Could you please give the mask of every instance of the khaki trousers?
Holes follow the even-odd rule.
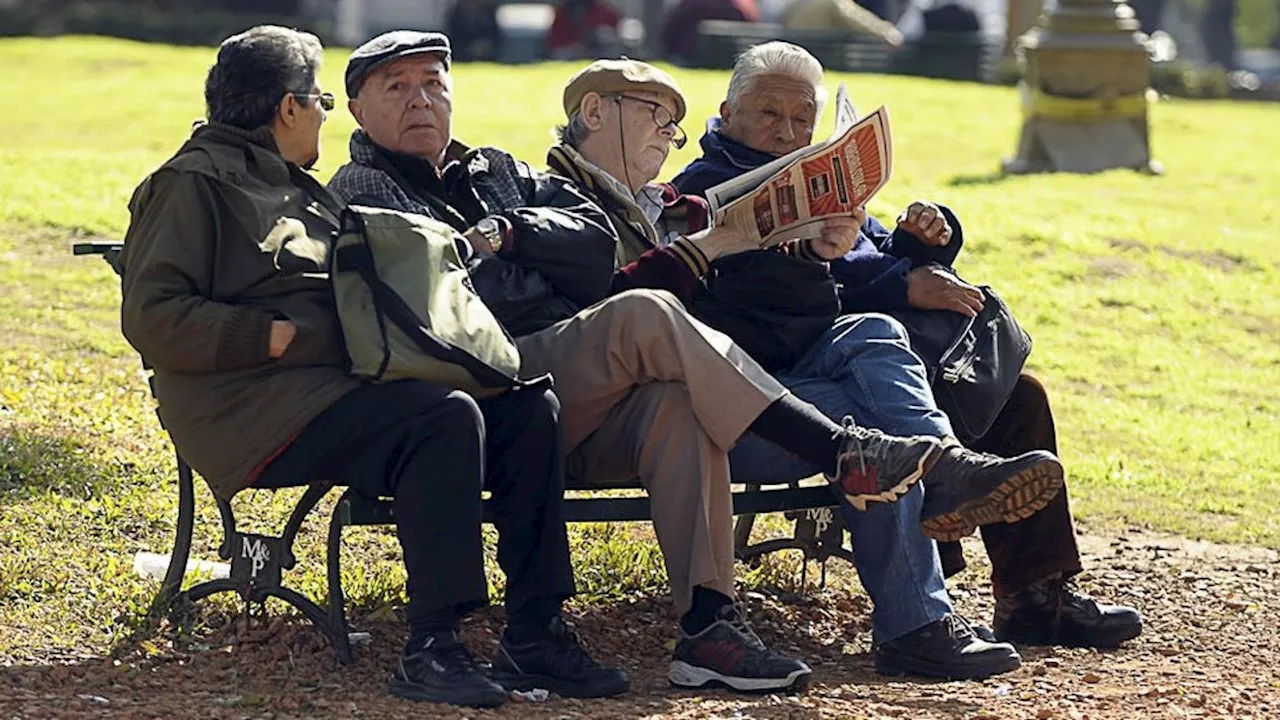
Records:
[[[662,550],[677,612],[688,610],[693,587],[700,585],[734,596],[732,521],[728,451],[764,409],[788,392],[726,336],[690,317],[676,297],[664,291],[635,290],[616,295],[556,325],[518,340],[524,377],[551,372],[561,404],[568,468],[573,475],[603,484],[639,478],[649,493],[655,532]]]

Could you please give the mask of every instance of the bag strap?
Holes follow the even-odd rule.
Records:
[[[335,267],[340,272],[355,271],[373,293],[375,307],[381,316],[382,312],[425,353],[441,361],[462,367],[484,388],[510,388],[519,384],[518,379],[507,376],[463,349],[439,338],[420,322],[413,310],[398,293],[376,274],[372,252],[366,244],[340,248],[335,255]],[[344,210],[343,231],[354,230],[346,221],[353,216],[363,238],[363,220],[354,212]]]

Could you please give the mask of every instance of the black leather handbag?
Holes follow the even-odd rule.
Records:
[[[988,286],[978,286],[984,296],[984,308],[976,317],[970,318],[952,311],[908,309],[890,313],[906,326],[912,347],[924,362],[937,404],[949,416],[959,441],[969,443],[985,434],[1008,401],[1032,348],[1031,338],[1017,322],[1007,304]]]

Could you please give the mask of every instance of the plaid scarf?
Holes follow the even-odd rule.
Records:
[[[484,215],[522,207],[527,204],[521,189],[516,160],[507,153],[492,147],[470,148],[454,139],[449,146],[443,170],[439,174],[424,160],[391,152],[375,144],[362,129],[356,129],[351,136],[349,148],[352,161],[338,169],[328,186],[347,202],[363,197],[385,207],[426,215],[450,224],[460,231],[464,231]]]

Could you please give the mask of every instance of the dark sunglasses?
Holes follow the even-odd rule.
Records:
[[[321,108],[327,111],[333,111],[336,106],[335,96],[331,93],[301,93],[296,92],[292,93],[296,98],[309,100],[312,98],[318,98]]]

